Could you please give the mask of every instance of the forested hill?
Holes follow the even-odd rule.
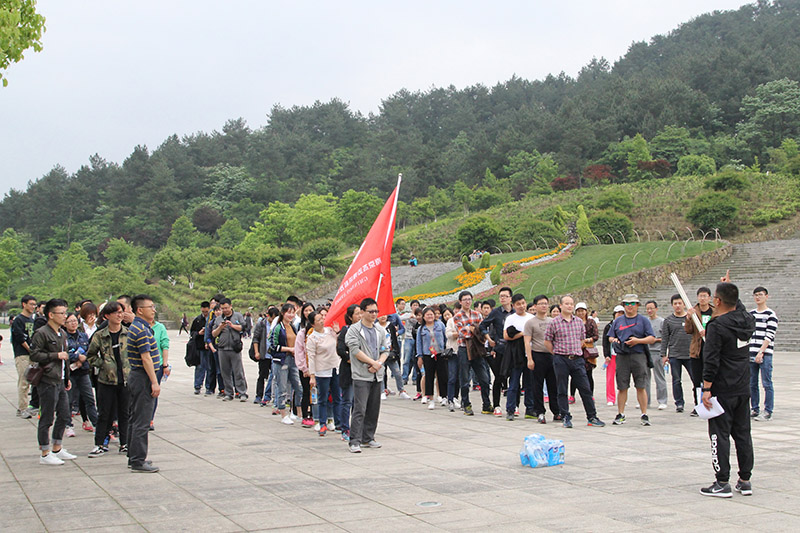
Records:
[[[401,196],[406,202],[461,182],[468,187],[482,185],[489,172],[502,181],[518,170],[520,152],[530,155],[527,161],[538,165],[548,154],[545,190],[553,177],[581,176],[588,165],[607,164],[611,179],[626,180],[625,165],[613,160],[613,144],[640,133],[648,140],[668,126],[684,127],[694,139],[702,139],[719,166],[732,160],[748,164],[787,137],[797,136],[800,111],[765,125],[746,104],[760,85],[779,79],[800,80],[800,0],[783,0],[745,5],[740,10],[703,15],[647,42],[633,43],[627,54],[612,65],[605,59],[592,59],[575,78],[560,73],[535,82],[516,77],[494,86],[448,87],[413,93],[403,89],[383,100],[377,115],[364,116],[338,99],[309,106],[273,107],[266,126],[252,130],[241,120],[230,120],[220,131],[168,138],[155,151],[139,145],[121,165],[96,156],[72,176],[57,167],[23,191],[13,190],[0,202],[0,224],[28,236],[41,253],[56,253],[77,240],[99,261],[107,239],[118,237],[153,250],[166,244],[174,220],[185,213],[199,230],[212,237],[225,220],[237,219],[244,230],[250,227],[265,207],[275,201],[294,203],[302,193],[340,196],[349,189],[378,192],[382,198],[394,185],[398,171],[405,175]],[[676,166],[667,153],[656,156]],[[55,206],[58,217],[45,215]]]

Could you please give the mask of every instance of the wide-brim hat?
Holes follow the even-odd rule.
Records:
[[[641,303],[637,294],[630,293],[623,296],[622,301],[624,303]]]

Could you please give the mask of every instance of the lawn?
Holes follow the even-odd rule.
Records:
[[[405,296],[428,293],[433,293],[455,289],[460,285],[454,278],[459,274],[463,272],[463,268],[460,266],[455,269],[405,292],[397,296]],[[533,256],[544,252],[547,250],[532,250],[528,251],[500,254],[491,256],[491,264],[494,265],[498,262],[506,262]],[[481,261],[475,261],[473,264],[478,268]]]
[[[529,297],[541,293],[549,295],[563,294],[590,286],[599,281],[645,268],[696,255],[720,247],[724,243],[691,241],[686,244],[681,241],[657,241],[625,244],[585,246],[580,248],[567,260],[544,264],[527,269],[522,273],[527,276],[515,289]]]

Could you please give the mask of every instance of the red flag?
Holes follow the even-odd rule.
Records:
[[[377,300],[380,315],[396,313],[393,298],[391,276],[391,252],[395,227],[397,202],[400,182],[400,175],[397,186],[389,197],[362,244],[341,283],[325,320],[325,326],[331,326],[335,321],[344,326],[344,316],[348,306],[360,303],[362,299],[369,297]]]

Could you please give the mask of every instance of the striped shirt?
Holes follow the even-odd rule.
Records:
[[[769,338],[769,344],[764,351],[764,355],[772,356],[775,335],[777,330],[778,320],[777,315],[770,309],[768,308],[763,311],[759,311],[755,308],[749,312],[754,316],[756,323],[755,330],[750,340],[749,350],[751,362],[754,362],[764,340]]]
[[[582,355],[582,344],[585,337],[585,326],[583,321],[574,314],[571,321],[566,321],[563,316],[559,315],[552,320],[548,325],[545,334],[545,340],[552,342],[554,355]]]
[[[149,353],[153,363],[154,369],[158,370],[161,365],[161,356],[151,326],[140,317],[136,317],[129,328],[128,332],[127,343],[128,359],[132,369],[143,369],[142,354]]]
[[[473,334],[472,331],[471,326],[473,326],[477,329],[483,320],[483,317],[480,312],[469,309],[465,311],[462,307],[453,317],[455,325],[458,331],[458,346],[466,346],[466,339],[471,338]]]

